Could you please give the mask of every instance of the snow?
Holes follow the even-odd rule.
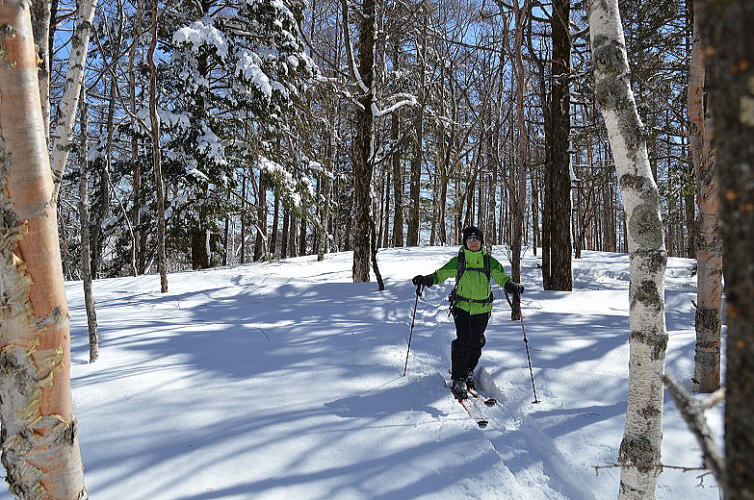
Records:
[[[410,277],[435,270],[455,254],[455,246],[380,250],[378,257],[387,289],[379,293],[376,283],[351,283],[351,253],[330,254],[323,263],[312,257],[169,275],[170,293],[160,295],[158,275],[95,281],[101,359],[89,366],[82,283],[67,282],[72,322],[73,393],[87,483],[92,498],[145,499],[431,499],[600,499],[617,497],[619,470],[603,468],[597,477],[593,467],[615,462],[624,424],[628,363],[628,256],[587,251],[574,265],[575,292],[542,291],[536,258],[529,254],[524,258],[524,317],[540,404],[534,404],[520,322],[512,322],[501,290],[496,287],[495,310],[486,334],[487,341],[478,372],[483,391],[501,400],[498,408],[483,408],[491,424],[481,431],[444,387],[454,330],[445,302],[453,280],[426,290],[418,305],[407,377],[401,377],[415,295]],[[695,278],[689,275],[690,260],[670,258],[667,278],[668,371],[688,386],[693,371]],[[663,464],[699,466],[701,454],[671,401],[665,400]],[[718,499],[718,491],[709,475],[699,489],[698,472],[664,471],[660,477],[657,498]],[[722,431],[721,407],[708,414],[718,440]],[[496,247],[493,254],[504,261],[505,250]]]
[[[237,74],[241,75],[263,94],[268,101],[272,95],[272,86],[268,76],[264,72],[261,68],[262,61],[256,53],[246,50],[241,50],[238,55],[238,60],[236,68]]]
[[[179,29],[173,34],[173,43],[177,44],[186,43],[190,44],[195,52],[198,52],[202,46],[214,47],[221,58],[227,57],[228,51],[228,44],[223,33],[213,26],[210,18],[193,22],[190,26],[186,26]]]
[[[223,165],[227,163],[225,157],[223,144],[220,138],[205,124],[201,125],[202,134],[197,137],[197,149],[218,164]]]
[[[257,162],[257,168],[279,178],[282,182],[286,189],[285,190],[286,195],[293,205],[297,207],[301,205],[301,196],[296,189],[296,182],[292,174],[285,167],[274,161],[265,157],[260,157]]]

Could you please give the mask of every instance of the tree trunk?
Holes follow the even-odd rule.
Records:
[[[257,229],[255,238],[255,242],[253,260],[258,261],[265,257],[267,244],[267,224],[266,224],[268,212],[267,207],[267,184],[264,173],[260,170],[257,194]]]
[[[419,106],[416,110],[417,116],[415,120],[416,138],[417,143],[415,146],[414,156],[411,161],[409,195],[410,200],[407,229],[407,246],[418,246],[420,243],[420,201],[421,179],[421,169],[423,161],[423,146],[421,143],[423,140],[423,108]]]
[[[331,180],[330,178],[331,172],[335,172],[336,152],[335,142],[337,130],[334,118],[332,121],[332,127],[328,136],[328,161],[329,169],[323,169],[321,177],[322,184],[321,189],[322,202],[320,222],[321,227],[319,234],[320,240],[318,246],[318,261],[323,261],[326,253],[328,253],[328,232],[330,215],[331,193]]]
[[[0,378],[1,458],[11,493],[23,499],[77,499],[86,498],[76,422],[72,410],[70,379],[70,327],[60,255],[55,205],[50,203],[54,188],[50,168],[38,83],[37,62],[29,9],[24,1],[6,1],[0,4],[0,167],[0,287],[4,292],[4,305],[0,311]]]
[[[551,162],[551,191],[552,211],[549,215],[552,219],[550,226],[549,256],[550,268],[550,290],[572,291],[571,240],[571,187],[569,142],[570,132],[570,94],[569,87],[571,66],[570,15],[570,0],[555,0],[553,4],[552,29],[553,45],[551,113],[552,138],[550,142],[551,152],[550,158]]]
[[[157,112],[157,70],[154,58],[157,43],[158,21],[158,2],[154,0],[151,16],[152,28],[152,35],[148,53],[148,61],[150,73],[150,85],[149,89],[150,95],[149,105],[151,128],[151,136],[153,147],[153,171],[156,190],[158,227],[158,263],[161,287],[161,293],[168,293],[166,242],[165,197],[162,171],[161,167],[160,124]]]
[[[84,68],[87,56],[89,40],[92,29],[92,22],[96,8],[97,0],[79,0],[76,19],[76,26],[72,40],[65,85],[58,115],[58,123],[52,135],[53,146],[52,151],[52,168],[55,184],[53,200],[58,200],[60,187],[72,140],[73,128],[80,91],[83,84]]]
[[[383,188],[384,197],[383,212],[383,225],[380,231],[381,237],[380,239],[382,248],[389,248],[391,243],[390,236],[390,212],[391,208],[390,199],[390,191],[392,187],[391,174],[389,169],[385,167],[385,180]]]
[[[354,167],[354,219],[351,238],[353,249],[352,277],[354,282],[370,282],[371,239],[370,234],[372,225],[371,218],[371,188],[374,165],[374,122],[373,107],[376,101],[376,89],[374,79],[376,19],[376,0],[364,0],[359,37],[359,74],[365,88],[364,94],[356,111],[356,135],[354,141],[355,150]]]
[[[699,18],[705,52],[708,100],[715,129],[714,140],[715,169],[719,186],[720,224],[723,252],[727,319],[725,443],[729,499],[754,499],[754,461],[751,456],[754,445],[754,383],[754,307],[754,275],[751,267],[754,244],[754,144],[751,139],[754,128],[754,68],[751,49],[754,44],[754,2],[718,2],[706,0],[702,2]]]
[[[38,76],[43,119],[45,130],[46,141],[49,143],[50,106],[49,98],[50,70],[51,59],[50,55],[51,39],[51,8],[49,0],[32,0],[31,7],[32,22],[34,37],[36,44],[38,60]]]
[[[303,256],[307,255],[307,242],[306,238],[307,234],[307,224],[306,217],[302,215],[300,222],[298,255]]]
[[[278,249],[279,219],[280,203],[279,194],[277,190],[275,190],[274,195],[274,203],[272,225],[272,232],[269,252],[274,256],[278,255],[277,247]]]
[[[146,270],[146,254],[142,240],[146,237],[146,233],[141,226],[141,210],[144,197],[142,185],[142,167],[139,158],[139,138],[134,134],[131,138],[131,159],[133,167],[132,181],[133,197],[133,205],[131,218],[134,229],[131,260],[136,264],[137,274],[144,274]],[[131,126],[135,129],[139,126],[136,118],[137,112],[136,83],[136,68],[137,44],[133,43],[129,51],[128,67],[129,87],[129,102],[131,113]],[[136,32],[140,34],[141,21],[143,13],[143,6],[141,1],[137,1],[134,25]]]
[[[89,230],[90,218],[90,204],[88,194],[88,110],[85,91],[82,86],[80,115],[81,129],[80,172],[79,197],[79,212],[81,228],[80,236],[81,248],[80,266],[84,290],[89,338],[89,355],[90,363],[98,360],[98,337],[96,313],[92,289]]]
[[[529,11],[529,0],[525,0],[523,8],[519,8],[518,0],[514,0],[515,28],[514,66],[516,77],[516,103],[519,137],[518,146],[517,171],[514,175],[515,180],[513,185],[516,192],[512,198],[512,237],[511,242],[512,260],[511,264],[513,280],[517,282],[521,281],[521,256],[523,233],[523,227],[526,203],[526,172],[528,164],[528,133],[526,125],[524,102],[525,82],[525,75],[523,61],[523,31]],[[519,301],[514,301],[511,316],[511,320],[517,320],[521,317]]]
[[[619,454],[622,467],[619,497],[625,499],[650,499],[655,497],[656,480],[660,472],[662,432],[663,388],[662,376],[668,338],[665,327],[664,306],[664,274],[667,258],[663,240],[659,193],[651,172],[643,130],[629,82],[630,75],[617,0],[587,0],[587,6],[592,52],[595,70],[595,95],[606,124],[628,220],[628,248],[630,259],[630,350],[628,403],[625,428]]]
[[[245,264],[246,246],[246,237],[247,217],[246,213],[247,207],[246,203],[247,189],[247,175],[242,175],[241,199],[240,222],[240,264]]]
[[[210,267],[210,254],[208,251],[208,245],[206,244],[207,234],[207,230],[195,228],[191,230],[191,245],[192,269],[195,270],[206,269]]]
[[[318,249],[318,261],[323,261],[326,253],[328,253],[328,232],[330,213],[330,180],[328,172],[323,172],[321,177],[322,181],[322,194],[323,200],[321,209],[319,238]]]
[[[291,219],[290,210],[283,206],[283,221],[282,228],[280,236],[281,242],[281,247],[280,258],[285,260],[288,256],[289,235],[290,227],[290,223]]]
[[[696,334],[695,368],[693,381],[696,392],[710,393],[716,391],[720,386],[722,255],[722,245],[718,229],[718,192],[712,148],[713,130],[710,118],[705,112],[704,95],[704,57],[699,30],[700,16],[694,15],[694,25],[693,46],[690,67],[688,96],[689,140],[697,183],[697,203],[699,208],[697,258],[697,301],[695,322]]]
[[[421,171],[423,162],[424,136],[425,80],[425,67],[426,61],[424,52],[426,48],[426,32],[421,32],[421,38],[417,40],[418,49],[417,53],[418,65],[416,69],[419,73],[418,91],[420,95],[419,104],[416,108],[414,125],[415,135],[414,153],[411,163],[411,169],[409,193],[410,200],[406,246],[418,246],[420,242],[420,203],[421,181]],[[423,19],[422,29],[426,31],[426,15],[422,15]]]

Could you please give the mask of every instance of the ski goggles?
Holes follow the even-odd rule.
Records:
[[[471,236],[467,237],[465,241],[468,242],[476,241],[481,242],[481,239],[476,235],[469,235]]]

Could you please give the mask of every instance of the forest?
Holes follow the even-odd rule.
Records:
[[[660,440],[663,391],[675,382],[662,379],[666,343],[663,277],[668,256],[694,259],[697,281],[694,392],[721,394],[721,371],[726,399],[725,457],[704,457],[729,498],[754,498],[752,401],[754,376],[747,363],[754,351],[751,323],[752,277],[754,74],[751,55],[754,8],[746,1],[533,0],[179,0],[146,2],[142,0],[13,0],[0,4],[0,156],[3,160],[2,259],[3,332],[0,338],[2,375],[23,371],[32,383],[2,382],[2,463],[11,471],[16,458],[35,441],[26,435],[22,445],[5,436],[20,418],[73,435],[70,395],[59,410],[52,401],[71,389],[52,381],[67,378],[66,327],[63,281],[82,280],[86,291],[92,362],[97,359],[96,307],[91,280],[159,274],[161,293],[168,293],[171,273],[301,257],[353,251],[352,281],[383,283],[379,251],[391,248],[458,245],[462,228],[475,224],[485,233],[487,245],[504,245],[513,280],[521,281],[522,258],[528,251],[538,257],[542,290],[573,291],[573,266],[586,250],[629,254],[631,261],[631,360],[639,364],[631,376],[626,431],[621,449],[621,496],[653,499],[655,448],[642,440]],[[22,498],[47,498],[20,479],[27,471],[6,477]],[[43,459],[76,470],[76,445]],[[721,330],[729,350],[721,356]]]

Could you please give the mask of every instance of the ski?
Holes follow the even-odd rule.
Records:
[[[474,389],[468,387],[467,392],[470,394],[476,399],[480,401],[489,407],[496,406],[499,402],[494,398],[489,398],[480,394]]]
[[[485,428],[489,423],[484,417],[479,410],[470,399],[458,399],[454,397],[464,409],[469,416],[471,418],[475,421],[480,428]]]
[[[452,397],[460,404],[471,419],[475,421],[480,428],[484,428],[488,426],[489,422],[484,416],[478,404],[475,403],[478,401],[482,401],[483,396],[480,395],[474,396],[472,392],[472,398],[459,399],[451,391]],[[451,389],[451,387],[446,379],[443,378],[444,383],[446,388]]]

